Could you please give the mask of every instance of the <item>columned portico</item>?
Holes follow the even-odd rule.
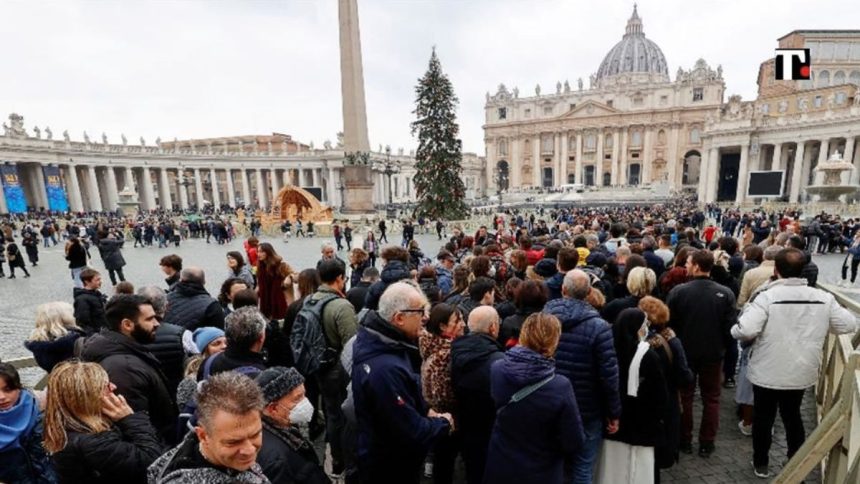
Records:
[[[235,208],[236,204],[235,189],[233,175],[233,170],[228,168],[226,171],[227,193],[228,197],[228,203],[231,208]]]

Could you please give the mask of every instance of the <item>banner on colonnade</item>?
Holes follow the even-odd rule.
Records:
[[[2,174],[2,194],[5,198],[7,207],[9,213],[26,213],[27,209],[27,205],[25,196],[18,174],[16,165],[7,162],[0,165],[0,174]]]
[[[69,207],[66,191],[62,184],[59,167],[55,166],[44,166],[43,169],[47,194],[49,211],[68,211]]]

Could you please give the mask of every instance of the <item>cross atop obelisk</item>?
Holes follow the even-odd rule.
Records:
[[[357,0],[339,0],[339,22],[341,66],[342,100],[344,144],[344,151],[348,153],[361,152],[370,152],[370,147],[368,137],[360,35],[357,5]]]

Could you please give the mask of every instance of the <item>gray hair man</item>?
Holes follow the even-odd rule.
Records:
[[[207,379],[211,376],[224,372],[234,370],[253,377],[267,367],[262,351],[264,347],[267,323],[266,319],[256,307],[246,306],[233,311],[226,319],[225,335],[227,342],[227,349],[223,352],[217,353],[211,356],[202,364],[198,373],[198,381]]]
[[[205,288],[205,275],[202,269],[198,267],[185,267],[180,274],[180,280],[167,296],[167,308],[163,317],[165,322],[181,326],[192,332],[199,327],[210,326],[224,329],[224,312],[219,302],[210,295]]]
[[[398,281],[386,288],[379,301],[379,310],[369,311],[356,337],[353,349],[352,384],[360,446],[358,453],[358,466],[363,482],[412,482],[419,473],[427,452],[439,437],[450,432],[454,425],[450,414],[438,414],[429,408],[422,394],[417,367],[412,362],[421,360],[415,342],[428,316],[429,303],[422,292],[413,285]]]
[[[148,482],[153,483],[238,482],[270,483],[256,460],[263,442],[263,431],[261,413],[264,403],[262,392],[258,384],[246,376],[235,372],[225,372],[211,378],[203,386],[197,397],[198,407],[198,423],[193,432],[189,432],[181,443],[155,461],[147,471]]]

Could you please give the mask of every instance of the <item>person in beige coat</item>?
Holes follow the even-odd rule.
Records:
[[[749,270],[744,273],[739,294],[737,301],[737,306],[740,310],[748,302],[752,294],[763,284],[769,281],[774,274],[774,261],[777,254],[784,248],[777,245],[768,246],[764,251],[764,261],[757,267]]]

